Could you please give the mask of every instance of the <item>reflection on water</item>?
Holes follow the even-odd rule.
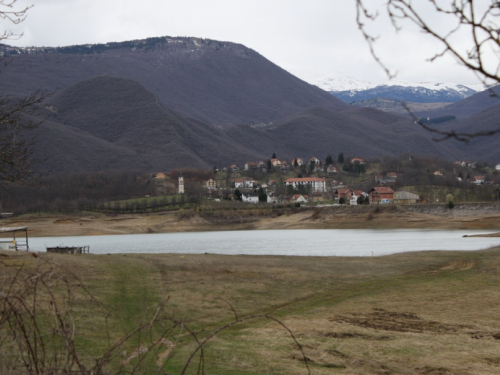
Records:
[[[402,252],[432,250],[477,250],[500,245],[500,238],[463,237],[463,236],[489,232],[477,231],[389,230],[275,230],[261,231],[237,231],[123,235],[99,236],[50,237],[30,238],[30,250],[35,251],[45,251],[45,246],[77,246],[90,245],[90,253],[99,254],[128,253],[197,253],[265,255],[324,256],[376,256]]]

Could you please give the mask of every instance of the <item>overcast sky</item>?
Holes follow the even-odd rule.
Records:
[[[19,40],[9,40],[7,44],[19,46],[62,46],[79,44],[112,42],[163,36],[188,36],[235,42],[251,48],[281,67],[300,78],[307,80],[331,74],[342,73],[375,83],[387,81],[387,76],[370,54],[368,46],[356,26],[355,0],[17,0],[18,7],[34,4],[24,22],[16,27],[1,19],[1,28],[24,34]],[[477,84],[478,80],[451,58],[444,58],[433,64],[425,61],[439,50],[439,45],[409,25],[396,35],[390,23],[381,19],[373,28],[373,33],[380,36],[376,46],[379,55],[390,68],[398,73],[397,78],[416,82],[437,81],[447,81],[468,84]],[[371,5],[380,0],[368,0]]]

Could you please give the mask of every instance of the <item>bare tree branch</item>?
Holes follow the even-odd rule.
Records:
[[[413,24],[421,31],[441,43],[443,49],[429,58],[428,61],[432,62],[447,55],[454,57],[457,62],[474,73],[484,85],[489,87],[500,83],[500,0],[483,1],[471,0],[450,0],[446,1],[430,0],[415,2],[408,0],[386,0],[385,11],[396,31],[402,30],[402,22],[407,21]],[[371,53],[375,60],[384,70],[389,78],[395,78],[387,65],[376,52],[375,45],[377,38],[370,34],[366,24],[376,22],[379,14],[370,10],[367,0],[356,0],[357,15],[356,20],[358,27],[369,46]],[[441,131],[431,128],[419,121],[406,105],[406,109],[418,125],[429,131],[441,135],[440,141],[451,138],[466,142],[477,136],[489,136],[500,132],[500,128],[486,131],[467,133],[461,133]],[[443,30],[440,22],[428,21],[430,13],[452,22],[448,29]],[[469,43],[468,47],[464,49],[459,46],[464,41],[463,34]],[[431,8],[431,12],[422,10],[421,4]],[[491,90],[492,95],[497,95]]]
[[[45,92],[38,91],[24,98],[0,97],[0,187],[5,188],[7,183],[14,183],[33,184],[33,179],[36,175],[33,168],[36,162],[33,158],[34,146],[34,140],[28,137],[29,132],[39,126],[42,121],[32,120],[32,116],[36,117],[41,109],[41,104],[49,95]],[[23,7],[17,7],[17,0],[0,0],[0,19],[9,21],[13,24],[18,24],[24,21],[31,6]],[[7,39],[18,38],[22,36],[9,31],[4,31],[0,36],[0,42]],[[8,62],[0,58],[0,72],[8,66]]]
[[[0,19],[9,21],[15,25],[20,23],[24,21],[27,16],[27,12],[32,6],[23,7],[19,8],[16,5],[17,0],[0,0]],[[23,34],[14,34],[13,32],[5,30],[0,36],[0,42],[6,39],[16,39],[20,38]]]

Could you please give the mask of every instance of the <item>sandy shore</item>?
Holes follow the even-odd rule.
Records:
[[[265,216],[235,211],[225,213],[215,216],[210,213],[193,214],[190,218],[179,219],[176,212],[166,212],[150,214],[124,215],[109,215],[96,213],[76,215],[63,214],[51,215],[26,215],[2,220],[1,227],[29,226],[29,235],[33,237],[73,235],[101,235],[203,231],[236,230],[295,229],[377,229],[402,228],[493,230],[491,235],[500,236],[500,205],[488,204],[469,204],[455,207],[452,211],[442,205],[388,206],[379,207],[367,206],[353,206],[329,207],[301,210],[294,213],[290,211],[277,217]]]

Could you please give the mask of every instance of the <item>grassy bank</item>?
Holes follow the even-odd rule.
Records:
[[[474,252],[425,252],[366,258],[345,258],[197,255],[162,254],[158,255],[72,255],[4,253],[0,255],[3,297],[14,278],[25,280],[50,272],[50,285],[56,296],[53,303],[69,304],[67,319],[74,327],[74,343],[81,362],[88,368],[111,346],[143,323],[155,318],[154,324],[149,325],[112,352],[105,367],[106,373],[121,370],[125,372],[179,374],[197,345],[193,335],[201,342],[217,329],[246,316],[269,315],[248,320],[223,330],[209,340],[203,352],[205,374],[307,374],[304,357],[312,374],[465,374],[469,373],[496,374],[500,369],[500,324],[497,318],[500,301],[498,287],[500,280],[500,248]],[[4,339],[0,346],[3,373],[27,373],[23,370],[5,371],[5,367],[14,362],[15,350]],[[195,356],[186,373],[197,374],[199,356]],[[50,303],[47,292],[40,289],[40,312],[44,301]],[[51,308],[46,308],[44,317],[51,317]],[[153,350],[147,354],[143,349],[152,344]],[[292,338],[300,343],[303,353]],[[42,323],[48,329],[50,321]]]

